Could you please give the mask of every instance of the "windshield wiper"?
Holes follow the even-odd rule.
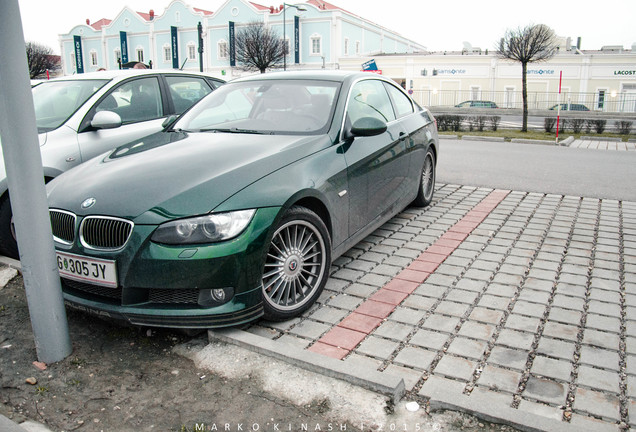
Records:
[[[244,129],[233,127],[231,128],[216,128],[200,129],[199,132],[215,132],[228,133],[261,134],[274,134],[270,131],[264,131]]]

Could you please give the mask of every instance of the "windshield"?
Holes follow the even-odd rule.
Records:
[[[98,90],[108,82],[108,80],[70,80],[66,81],[52,81],[44,82],[32,88],[35,111],[37,128],[39,133],[51,131],[59,127],[81,106]]]
[[[237,83],[231,83],[220,87],[196,105],[174,125],[174,129],[195,132],[206,132],[211,131],[224,132],[276,134],[314,134],[324,132],[330,123],[334,103],[340,84],[336,82],[313,80],[268,80]]]

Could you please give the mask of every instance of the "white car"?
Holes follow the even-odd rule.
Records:
[[[87,160],[120,145],[162,130],[162,122],[170,115],[181,114],[202,98],[224,83],[222,80],[203,74],[173,70],[135,70],[102,71],[59,78],[43,82],[32,88],[45,180],[49,180]],[[0,253],[15,258],[19,256],[11,222],[12,218],[5,167],[3,161],[0,165]]]

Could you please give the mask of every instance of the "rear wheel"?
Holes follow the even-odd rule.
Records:
[[[11,258],[19,259],[18,248],[12,222],[12,210],[8,194],[0,199],[0,253]]]
[[[417,196],[413,202],[414,206],[425,207],[431,203],[433,197],[436,177],[436,165],[435,156],[432,149],[431,151],[430,147],[426,154],[422,170],[418,192]]]
[[[286,212],[273,235],[265,259],[262,278],[262,286],[264,302],[264,317],[269,320],[280,321],[292,318],[307,310],[320,295],[328,278],[331,261],[331,246],[329,233],[323,221],[313,212],[303,207],[292,207]]]

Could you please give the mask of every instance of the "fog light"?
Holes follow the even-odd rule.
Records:
[[[205,307],[212,307],[221,305],[231,300],[234,294],[234,291],[232,287],[224,287],[226,288],[205,289],[199,290],[198,303],[199,305]]]
[[[211,295],[213,299],[220,303],[222,303],[225,301],[226,295],[225,291],[222,289],[215,289],[211,290]]]

